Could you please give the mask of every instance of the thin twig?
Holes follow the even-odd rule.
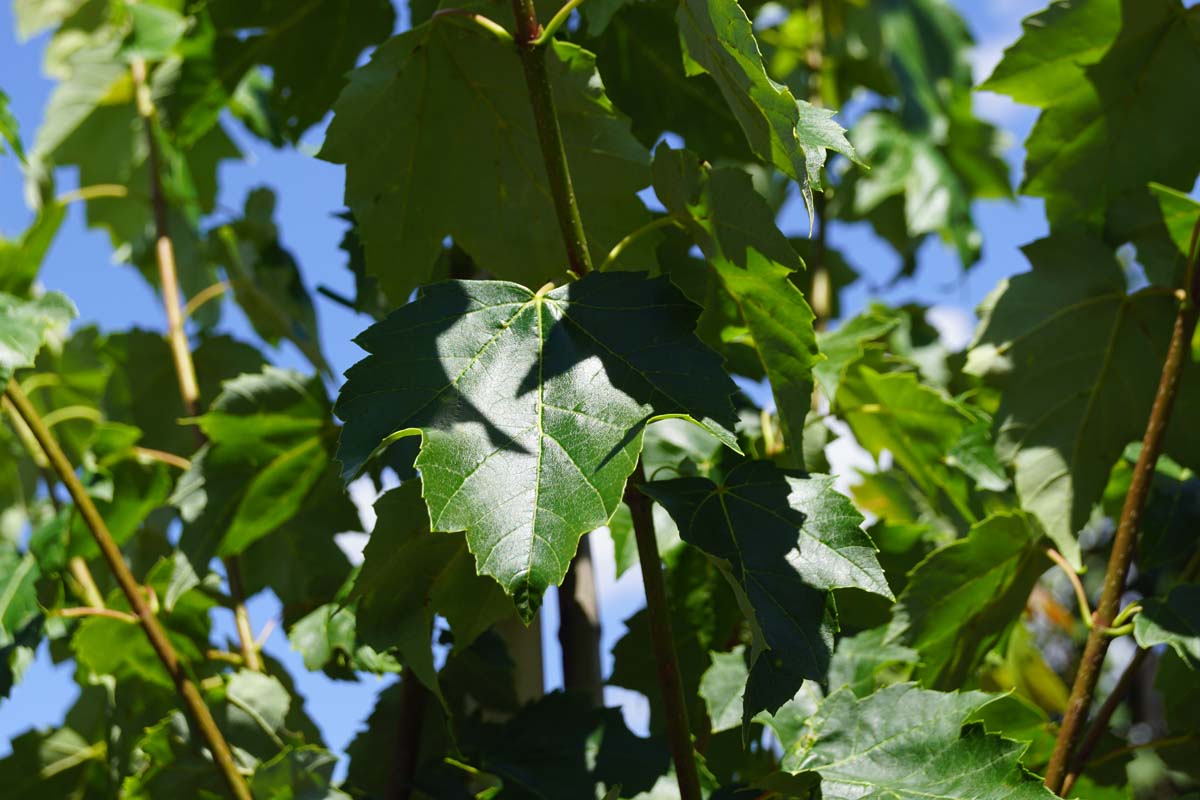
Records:
[[[1067,577],[1074,591],[1080,617],[1085,627],[1089,629],[1092,627],[1092,610],[1083,585],[1078,574],[1064,556],[1053,548],[1046,548],[1046,554],[1058,566]]]
[[[451,16],[464,18],[474,23],[500,40],[506,42],[513,42],[513,36],[502,26],[486,16],[463,9],[456,8],[438,9],[430,17],[434,18]]]
[[[59,479],[66,487],[84,521],[89,529],[157,656],[170,676],[183,703],[208,746],[233,796],[238,800],[252,800],[251,794],[234,761],[231,751],[195,685],[188,676],[171,643],[125,562],[123,556],[97,509],[53,435],[15,381],[10,381],[5,394],[41,447]]]
[[[561,26],[566,23],[573,11],[585,1],[583,0],[568,0],[554,15],[548,22],[541,33],[533,42],[534,45],[540,47],[545,45],[550,41]]]
[[[1197,301],[1200,295],[1195,268],[1200,230],[1198,219],[1192,234],[1187,274],[1189,281],[1179,305],[1158,386],[1113,543],[1100,600],[1093,616],[1094,625],[1088,637],[1045,777],[1045,786],[1061,796],[1070,760],[1083,729],[1111,638],[1103,629],[1110,628],[1119,610],[1119,604],[1136,547],[1142,512],[1151,486],[1185,365],[1190,359],[1190,345],[1197,321]]]
[[[186,471],[191,468],[191,460],[178,455],[157,449],[134,446],[133,451],[137,457],[153,461],[157,461]]]
[[[607,271],[612,265],[632,243],[646,234],[660,228],[674,226],[678,227],[682,224],[669,214],[657,218],[633,231],[620,240],[610,251],[596,270],[600,272]]]
[[[187,301],[182,312],[184,320],[191,319],[198,309],[208,302],[220,297],[232,287],[228,281],[221,281],[207,287],[200,291]]]
[[[67,618],[73,618],[95,616],[106,617],[137,625],[139,619],[132,614],[104,607],[72,607],[59,609],[53,612],[52,615]]]
[[[185,330],[173,241],[169,235],[167,198],[163,192],[159,146],[155,128],[157,115],[147,80],[146,63],[141,57],[135,57],[130,65],[135,88],[138,112],[143,121],[147,145],[147,163],[156,239],[156,252],[162,300],[168,323],[168,336],[183,405],[188,417],[196,417],[199,407],[199,389],[196,371]],[[261,661],[255,647],[240,576],[240,565],[234,555],[223,559],[231,595],[235,602],[235,616],[242,654],[248,669],[261,671]],[[197,435],[204,440],[197,427]]]
[[[688,717],[686,699],[670,624],[662,566],[658,549],[650,500],[638,489],[645,481],[644,469],[640,457],[625,494],[625,501],[630,510],[646,597],[646,607],[651,639],[658,670],[659,687],[665,711],[668,742],[676,773],[681,800],[700,800],[701,794]]]

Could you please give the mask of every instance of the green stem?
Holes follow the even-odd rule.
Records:
[[[660,228],[672,226],[681,227],[680,222],[670,215],[666,215],[657,218],[633,231],[627,235],[614,246],[596,270],[602,272],[607,271],[620,256],[632,243],[646,234]]]
[[[630,509],[646,596],[646,607],[653,649],[657,664],[660,689],[665,711],[668,742],[675,768],[681,800],[700,800],[701,796],[694,750],[690,733],[685,693],[681,678],[677,654],[671,630],[662,567],[658,550],[650,500],[638,489],[645,481],[644,469],[640,457],[625,494],[625,501]]]
[[[1085,589],[1076,571],[1065,558],[1055,548],[1047,548],[1046,553],[1061,569],[1068,578],[1075,593],[1079,614],[1086,629],[1090,629],[1092,625],[1092,613]]]
[[[1072,753],[1081,735],[1111,639],[1104,629],[1110,628],[1119,610],[1119,604],[1136,547],[1142,512],[1148,496],[1185,365],[1189,359],[1190,344],[1197,321],[1197,289],[1194,274],[1200,226],[1199,219],[1194,228],[1189,256],[1188,276],[1192,278],[1180,303],[1163,367],[1139,454],[1122,510],[1112,548],[1099,603],[1093,616],[1093,626],[1088,637],[1045,777],[1045,787],[1062,796]]]
[[[161,157],[155,128],[157,115],[148,83],[146,63],[141,57],[135,57],[131,64],[138,113],[143,122],[147,147],[147,163],[156,242],[156,254],[163,305],[168,321],[168,338],[185,411],[188,417],[197,417],[199,406],[198,378],[184,326],[185,318],[181,301],[176,258],[168,223],[168,203],[162,186]],[[223,558],[231,595],[236,603],[234,613],[242,653],[247,669],[262,671],[262,665],[255,643],[242,589],[239,564],[236,556]],[[197,427],[197,435],[204,441]]]
[[[249,790],[235,763],[228,745],[194,683],[189,678],[172,645],[124,560],[104,521],[52,433],[14,380],[10,382],[5,392],[16,411],[32,433],[59,479],[66,487],[74,502],[81,517],[89,529],[153,649],[174,683],[181,700],[211,752],[235,800],[253,800]]]
[[[571,271],[578,277],[582,277],[592,270],[592,264],[568,165],[566,153],[546,66],[548,48],[538,44],[542,31],[538,22],[533,0],[512,0],[517,30],[516,42],[525,77],[548,180]]]
[[[532,43],[536,46],[542,46],[548,43],[553,37],[557,31],[569,18],[572,11],[583,3],[585,0],[568,0],[551,19],[547,24],[542,32]]]

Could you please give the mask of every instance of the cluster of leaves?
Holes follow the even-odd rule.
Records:
[[[1175,0],[1069,0],[1034,16],[983,87],[1044,109],[1029,139],[1022,192],[1045,199],[1051,235],[1025,248],[1032,270],[1001,283],[986,302],[969,352],[950,353],[919,307],[871,307],[835,326],[838,310],[819,287],[853,282],[856,272],[828,236],[830,221],[867,221],[912,272],[922,240],[935,233],[970,267],[981,253],[971,203],[1011,195],[997,130],[974,115],[965,23],[939,0],[829,0],[799,8],[730,0],[589,0],[564,28],[540,7],[546,42],[524,43],[508,4],[411,2],[402,34],[386,0],[239,3],[234,0],[17,0],[21,35],[47,31],[46,70],[59,81],[28,152],[0,94],[0,135],[24,166],[39,207],[28,231],[0,247],[0,380],[13,380],[61,442],[257,797],[678,797],[667,735],[683,714],[663,697],[651,611],[669,619],[673,647],[705,797],[1049,798],[1041,783],[1085,626],[1073,622],[1070,588],[1050,566],[1049,545],[1075,570],[1101,561],[1130,481],[1184,283],[1200,156],[1184,115],[1200,84],[1200,11]],[[0,449],[0,697],[10,694],[43,641],[56,661],[73,660],[82,694],[59,728],[22,734],[0,766],[6,796],[170,798],[221,795],[225,786],[160,662],[29,429],[6,398]],[[1104,751],[1074,786],[1079,797],[1133,797],[1128,762],[1157,763],[1160,786],[1196,787],[1197,562],[1200,372],[1188,363],[1140,531],[1136,644],[1161,654],[1157,686],[1173,700],[1150,756],[1129,720],[1104,735]],[[649,698],[649,737],[632,734],[618,709],[593,707],[585,692],[523,697],[508,628],[535,622],[546,590],[564,581],[583,535],[606,528],[621,572],[638,565],[648,533],[626,502],[632,491],[654,502],[653,520],[668,604],[629,617],[607,683]],[[351,306],[375,320],[356,341],[366,353],[331,400],[314,303],[274,221],[274,193],[255,188],[236,215],[217,207],[219,163],[240,156],[226,128],[234,124],[275,147],[290,147],[333,110],[320,157],[345,166]],[[110,235],[117,255],[162,289],[161,241],[172,244],[199,389],[194,410],[179,395],[176,357],[158,331],[73,328],[71,301],[37,286],[38,270],[71,200]],[[396,673],[350,752],[344,781],[284,668],[245,642],[213,642],[212,618],[262,590],[279,597],[288,638],[308,667],[342,680]],[[588,274],[568,274],[563,205],[530,75],[542,69],[575,196]],[[363,564],[353,567],[333,537],[361,526],[344,484],[388,472],[401,484],[380,496]],[[312,365],[312,376],[270,365],[269,351],[231,337],[220,310],[231,296],[265,346],[290,340]],[[876,469],[833,477],[825,448],[838,437],[868,452]],[[803,200],[817,234],[790,241],[776,221],[789,197]],[[738,391],[730,375],[769,382],[775,404],[762,411]],[[56,168],[75,167],[81,188],[55,196]],[[832,110],[855,97],[860,110],[845,131]]]

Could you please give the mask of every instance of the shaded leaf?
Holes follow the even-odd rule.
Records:
[[[450,624],[456,647],[465,647],[492,624],[511,615],[511,608],[504,600],[503,590],[490,578],[476,574],[475,562],[461,533],[430,533],[428,513],[421,499],[421,484],[414,480],[382,496],[376,503],[377,521],[364,553],[364,561],[350,598],[357,599],[357,630],[361,640],[379,653],[396,647],[401,659],[425,686],[440,698],[441,694],[435,670],[432,644],[434,615],[443,616]]]
[[[785,442],[794,462],[802,462],[804,421],[812,403],[812,369],[819,359],[813,326],[814,314],[789,275],[804,266],[787,240],[775,225],[774,216],[744,171],[728,168],[712,170],[701,166],[695,154],[671,149],[664,144],[656,149],[653,168],[655,194],[703,252],[723,288],[737,306],[741,324],[747,327],[766,377],[770,380]]]
[[[768,164],[772,164],[800,184],[811,219],[813,189],[822,186],[821,171],[830,149],[854,159],[854,149],[845,137],[843,129],[833,120],[834,112],[795,98],[790,90],[772,81],[766,72],[750,21],[739,5],[732,0],[681,0],[677,20],[685,50],[685,66],[690,74],[708,72],[717,84],[755,154]]]
[[[354,73],[337,106],[321,157],[347,166],[346,204],[353,210],[366,251],[368,267],[394,305],[404,304],[415,287],[427,282],[447,235],[494,275],[535,287],[549,280],[561,281],[568,263],[550,194],[517,50],[487,32],[445,15],[390,40],[376,50],[369,64]],[[649,183],[647,151],[629,134],[629,122],[615,111],[596,80],[592,55],[576,46],[556,41],[545,57],[591,257],[598,263],[617,242],[649,219],[636,193]],[[622,261],[634,266],[654,264],[648,252],[634,246]]]
[[[1200,584],[1180,584],[1171,589],[1165,598],[1150,598],[1142,601],[1143,610],[1134,619],[1134,636],[1141,648],[1149,648],[1164,644],[1169,645],[1192,670],[1200,669]]]
[[[646,484],[643,491],[666,508],[679,525],[682,538],[711,556],[738,593],[754,636],[745,720],[762,709],[773,711],[795,693],[803,679],[824,680],[832,650],[832,634],[836,628],[826,590],[851,586],[888,597],[892,596],[868,536],[859,528],[862,519],[848,499],[832,490],[832,479],[824,476],[802,477],[780,470],[769,462],[753,461],[734,467],[719,485],[708,478],[685,478]]]
[[[1080,556],[1076,536],[1102,494],[1110,470],[1127,444],[1142,437],[1159,379],[1178,303],[1170,293],[1151,288],[1129,295],[1121,269],[1109,248],[1084,235],[1059,234],[1024,247],[1034,271],[1005,280],[983,305],[981,326],[966,366],[1003,390],[996,416],[998,454],[1014,468],[1014,487],[1023,507],[1036,515],[1057,548],[1077,567]],[[1175,414],[1166,435],[1163,451],[1191,468],[1200,449],[1200,431],[1195,415]],[[1189,408],[1198,403],[1195,370],[1184,367],[1177,408]]]

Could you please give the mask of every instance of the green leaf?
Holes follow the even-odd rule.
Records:
[[[984,732],[980,726],[963,726],[997,696],[977,692],[945,693],[922,690],[909,683],[888,687],[861,699],[845,688],[825,698],[795,741],[784,742],[783,770],[794,773],[813,772],[820,774],[822,797],[832,800],[914,800],[933,797],[949,800],[1021,800],[1054,797],[1036,777],[1023,770],[1019,760],[1026,746]]]
[[[140,625],[135,621],[102,616],[91,616],[84,619],[71,638],[71,650],[83,674],[99,676],[111,675],[119,681],[140,681],[169,690],[174,689],[174,683],[162,665]],[[215,603],[202,593],[193,590],[184,594],[170,611],[159,612],[158,619],[183,664],[197,665],[203,662],[210,626],[209,613]],[[147,580],[159,597],[164,596],[173,571],[173,561],[162,561],[153,569]],[[130,605],[119,590],[115,590],[108,596],[108,607],[128,613]]]
[[[25,152],[20,138],[18,122],[9,107],[10,99],[6,93],[0,90],[0,136],[8,145],[20,161],[24,163],[26,159]],[[4,148],[0,148],[1,153]]]
[[[963,684],[984,656],[1019,618],[1037,578],[1051,565],[1042,546],[1043,535],[1035,519],[1021,512],[998,512],[972,527],[966,538],[934,551],[917,565],[897,603],[886,641],[912,647],[921,655],[918,671],[922,684],[934,688],[952,688]]]
[[[483,769],[502,778],[514,796],[551,800],[564,797],[594,797],[598,782],[608,786],[621,783],[626,797],[649,790],[657,778],[666,771],[668,761],[666,749],[661,741],[641,739],[628,732],[619,709],[592,709],[584,695],[554,692],[525,707],[512,719],[502,724],[482,723],[464,737],[464,750],[475,753],[474,761]],[[595,752],[594,766],[589,754]]]
[[[519,57],[512,44],[451,16],[440,16],[379,46],[368,65],[356,71],[339,101],[320,157],[347,165],[346,201],[355,215],[366,250],[368,267],[394,305],[404,304],[415,287],[427,282],[447,235],[496,276],[533,286],[564,279],[566,256],[545,173]],[[649,183],[647,151],[629,133],[629,122],[614,110],[596,78],[593,56],[575,45],[556,41],[545,59],[592,260],[599,263],[616,243],[649,219],[636,193]],[[644,268],[654,263],[648,248],[633,247],[621,263]]]
[[[713,733],[737,728],[742,724],[743,710],[743,696],[749,673],[746,662],[744,645],[739,645],[726,653],[714,652],[710,654],[712,664],[702,677],[699,692],[704,700]]]
[[[895,682],[898,678],[904,678],[918,662],[919,654],[916,650],[887,640],[887,627],[879,627],[840,639],[830,662],[828,684],[833,689],[845,687],[861,698],[865,698],[883,686]]]
[[[834,111],[817,107],[794,97],[790,90],[776,83],[767,75],[751,24],[745,13],[734,0],[681,0],[677,20],[685,50],[685,65],[690,75],[706,71],[716,82],[755,154],[768,164],[772,164],[800,184],[811,219],[813,189],[822,186],[821,171],[830,149],[854,159],[854,150],[840,126],[833,119]]]
[[[150,60],[159,60],[167,56],[182,37],[189,24],[188,19],[174,10],[161,6],[137,3],[127,6],[132,29],[126,40],[123,53],[128,58],[138,57]]]
[[[306,379],[297,373],[268,366],[260,373],[241,376],[227,382],[207,413],[195,420],[210,442],[193,458],[191,468],[182,476],[171,501],[179,507],[185,524],[181,544],[199,570],[214,555],[236,555],[292,518],[327,471],[334,430],[329,418],[329,405],[319,378]]]
[[[275,194],[269,188],[259,187],[250,191],[246,198],[244,217],[217,230],[212,245],[232,284],[235,296],[259,336],[275,347],[283,337],[292,341],[316,369],[327,374],[331,371],[322,354],[315,308],[302,280],[299,267],[292,253],[282,247],[274,220]]]
[[[29,731],[14,738],[11,743],[12,753],[0,761],[0,785],[5,786],[5,797],[14,800],[43,800],[48,797],[69,797],[100,798],[107,784],[104,762],[106,749],[104,740],[90,741],[69,726],[50,731]]]
[[[849,425],[859,444],[877,458],[885,450],[891,453],[898,465],[911,476],[926,497],[935,498],[943,494],[969,523],[975,520],[968,503],[967,486],[961,474],[950,466],[960,463],[952,457],[974,419],[967,409],[950,398],[943,392],[924,384],[911,372],[880,373],[864,365],[841,379],[834,409]]]
[[[33,553],[21,553],[8,542],[0,542],[0,646],[9,646],[16,640],[22,630],[41,613],[37,595],[36,582],[40,576],[39,564]]]
[[[817,337],[819,352],[826,357],[814,365],[813,374],[824,395],[831,403],[836,399],[841,382],[851,365],[862,359],[873,344],[886,336],[902,324],[902,317],[895,310],[879,304],[872,304],[869,308],[831,331],[821,333]]]
[[[30,226],[15,241],[0,237],[0,291],[19,296],[28,296],[47,253],[65,217],[67,207],[56,202],[50,202],[42,205]]]
[[[284,627],[289,627],[305,615],[332,600],[351,575],[351,565],[334,537],[339,533],[358,531],[363,527],[356,508],[347,494],[336,469],[326,453],[326,468],[302,501],[297,512],[267,535],[252,544],[240,554],[246,595],[270,588],[281,602]]]
[[[1161,184],[1151,183],[1149,187],[1160,209],[1166,229],[1179,254],[1185,257],[1189,256],[1193,233],[1200,218],[1200,203],[1185,193]]]
[[[0,292],[0,384],[7,384],[16,370],[32,366],[38,352],[48,339],[62,336],[77,313],[75,306],[68,298],[57,292],[50,292],[34,300],[23,300]]]
[[[316,0],[299,4],[286,0],[270,0],[249,4],[234,0],[213,0],[207,6],[218,35],[213,54],[219,86],[231,95],[252,66],[260,65],[271,70],[270,102],[283,123],[289,139],[296,142],[307,129],[321,121],[345,85],[344,75],[354,68],[362,51],[391,35],[395,23],[393,5],[386,0]]]
[[[187,414],[179,397],[178,382],[168,344],[161,333],[142,330],[135,327],[125,332],[109,335],[100,347],[102,360],[112,371],[104,390],[103,406],[109,418],[135,426],[142,431],[141,445],[180,455],[190,455],[196,447],[195,431],[179,421]],[[250,346],[225,336],[202,337],[193,354],[200,390],[199,407],[206,408],[219,393],[223,381],[245,373],[259,372],[264,363],[261,354]]]
[[[433,531],[464,531],[481,574],[493,576],[512,597],[524,619],[532,619],[546,587],[560,583],[581,535],[607,523],[619,503],[626,479],[635,466],[645,424],[659,417],[688,415],[735,450],[730,399],[734,387],[711,353],[692,334],[697,311],[665,280],[624,273],[592,274],[562,288],[535,293],[511,282],[442,282],[355,339],[371,355],[350,369],[335,410],[345,421],[338,452],[346,477],[356,475],[380,446],[405,435],[423,435],[418,461]]]
[[[1175,746],[1155,751],[1170,768],[1187,774],[1194,780],[1200,777],[1200,746],[1194,736],[1194,732],[1200,729],[1200,681],[1196,680],[1195,665],[1187,662],[1173,649],[1164,649],[1160,656],[1160,661],[1154,681],[1154,687],[1162,697],[1171,699],[1165,705],[1165,716],[1169,732],[1181,735],[1182,742]]]
[[[1152,598],[1142,601],[1143,610],[1134,619],[1134,636],[1141,648],[1149,648],[1164,644],[1169,645],[1192,670],[1200,669],[1200,584],[1191,583],[1178,585],[1171,589],[1165,598]]]
[[[1200,167],[1200,145],[1191,137],[1161,136],[1163,131],[1179,130],[1188,121],[1187,100],[1200,85],[1200,53],[1197,48],[1196,8],[1187,9],[1179,0],[1075,0],[1056,4],[1025,21],[1025,35],[1008,50],[992,76],[982,87],[1044,109],[1029,137],[1023,192],[1046,199],[1046,211],[1053,227],[1079,220],[1100,231],[1111,206],[1130,202],[1132,196],[1143,195],[1152,180],[1188,192]]]
[[[725,291],[737,306],[741,324],[748,329],[765,373],[770,381],[786,445],[795,463],[802,461],[804,421],[812,403],[812,368],[819,358],[813,324],[814,314],[789,275],[804,266],[784,236],[775,225],[773,213],[753,187],[749,174],[733,168],[711,169],[701,166],[696,156],[688,151],[671,150],[665,143],[657,148],[652,169],[656,196],[701,249]]]
[[[847,219],[869,219],[904,258],[914,258],[920,242],[927,234],[936,234],[955,249],[964,268],[973,265],[980,258],[982,238],[971,217],[971,202],[980,197],[1008,197],[1008,166],[998,154],[1001,136],[993,129],[969,116],[969,102],[937,130],[911,129],[897,114],[886,111],[870,111],[855,124],[849,135],[855,149],[872,169],[853,171],[840,187],[839,201],[847,210],[838,215]],[[903,225],[893,234],[888,225],[889,201],[902,204]]]
[[[286,749],[275,757],[257,768],[250,783],[251,791],[255,796],[275,800],[349,800],[350,796],[332,786],[332,775],[338,759],[335,755],[320,747],[306,746]]]
[[[689,148],[708,160],[724,157],[744,161],[752,158],[746,138],[712,78],[707,75],[688,75],[685,70],[679,32],[675,19],[677,4],[674,0],[645,0],[626,4],[615,14],[604,35],[594,38],[598,4],[588,3],[580,8],[590,21],[586,47],[596,54],[597,67],[606,90],[616,107],[631,118],[633,135],[648,148],[652,148],[667,130],[681,136]]]
[[[421,682],[440,698],[441,692],[435,671],[432,644],[434,615],[444,616],[453,631],[455,647],[465,647],[491,625],[510,616],[511,608],[504,600],[503,590],[490,578],[476,574],[474,561],[463,536],[456,533],[431,533],[419,481],[412,481],[382,496],[376,503],[377,523],[364,552],[364,561],[350,598],[357,599],[357,630],[361,640],[379,653],[396,647],[401,659]]]
[[[981,327],[968,358],[967,370],[1001,387],[1002,399],[997,414],[997,453],[1015,469],[1014,482],[1022,507],[1036,515],[1057,548],[1075,565],[1081,563],[1076,534],[1088,520],[1094,503],[1100,499],[1110,471],[1126,444],[1142,437],[1158,383],[1178,303],[1170,293],[1152,288],[1128,294],[1123,273],[1111,251],[1096,240],[1082,235],[1060,234],[1024,247],[1034,271],[1005,280],[981,307]],[[1200,430],[1195,415],[1176,414],[1167,432],[1163,451],[1189,467],[1199,466]],[[1195,370],[1184,368],[1177,408],[1191,408],[1200,403]]]
[[[826,476],[803,477],[780,470],[770,462],[752,461],[733,467],[720,485],[707,478],[684,478],[646,484],[643,492],[667,509],[679,526],[682,538],[711,557],[735,589],[755,635],[745,713],[746,722],[763,707],[772,712],[795,693],[803,679],[824,680],[832,650],[833,616],[827,590],[850,586],[891,598],[891,592],[876,559],[874,546],[860,527],[862,519],[849,500],[832,489],[833,479]]]

